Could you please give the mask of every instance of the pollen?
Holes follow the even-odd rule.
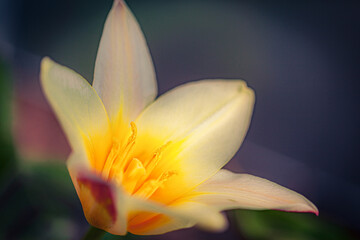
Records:
[[[139,197],[148,199],[171,177],[176,174],[176,171],[165,171],[156,174],[154,173],[163,156],[163,154],[171,144],[170,141],[160,146],[150,154],[145,154],[142,156],[133,156],[134,148],[144,147],[141,152],[149,152],[146,146],[140,146],[137,142],[137,128],[135,122],[130,122],[131,132],[126,142],[122,144],[116,139],[113,139],[113,143],[100,174],[108,181],[113,181],[131,195],[135,195]]]

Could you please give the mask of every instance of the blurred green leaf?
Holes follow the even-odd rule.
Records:
[[[109,233],[106,233],[103,238],[102,240],[136,240],[147,239],[147,237],[145,236],[134,235],[130,233],[126,233],[128,234],[124,236],[119,236],[113,235]]]
[[[292,213],[276,211],[261,211],[241,210],[237,210],[234,214],[238,227],[246,239],[257,240],[336,240],[340,239],[344,240],[349,239],[353,239],[347,231],[339,226],[331,223],[320,217],[306,213]]]
[[[57,161],[53,160],[53,161],[36,162],[26,161],[21,161],[19,164],[19,170],[20,174],[30,178],[32,178],[32,180],[42,182],[41,187],[45,187],[56,186],[57,190],[68,192],[74,193],[75,191],[72,184],[71,179],[69,174],[65,163],[61,161]]]
[[[11,140],[11,117],[10,119],[11,113],[11,107],[12,93],[10,85],[10,77],[9,68],[0,58],[0,114],[1,118],[0,125],[0,141],[3,142],[10,142]]]
[[[11,181],[14,176],[15,172],[15,159],[14,148],[12,144],[11,131],[11,107],[12,95],[10,79],[9,67],[0,59],[0,160],[0,193],[3,193],[6,187]]]
[[[84,221],[80,204],[66,167],[64,163],[52,161],[44,162],[31,162],[19,161],[18,174],[7,188],[5,194],[1,197],[0,211],[7,217],[0,218],[0,239],[50,239],[59,240],[72,239],[76,236],[78,229],[78,218]]]
[[[47,162],[21,162],[19,165],[19,173],[25,184],[28,194],[29,199],[33,202],[33,204],[46,209],[43,209],[50,215],[55,214],[58,216],[66,216],[72,210],[68,207],[78,201],[77,196],[65,164],[64,162],[49,161]]]
[[[147,237],[146,236],[142,236],[134,235],[130,233],[128,233],[124,236],[114,235],[99,229],[92,227],[89,226],[89,228],[87,232],[86,233],[86,238],[85,235],[83,239],[90,239],[94,238],[98,239],[100,236],[101,240],[132,240],[147,239]]]

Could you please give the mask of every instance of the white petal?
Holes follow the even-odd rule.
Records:
[[[96,227],[115,234],[124,235],[127,233],[127,201],[125,201],[123,194],[118,194],[119,189],[117,189],[115,185],[109,182],[104,180],[93,172],[86,163],[87,161],[87,157],[79,152],[73,152],[70,156],[67,162],[67,166],[73,183],[83,208],[84,214],[89,223],[90,224]],[[116,226],[115,230],[112,229]]]
[[[223,231],[227,226],[227,221],[224,215],[210,206],[200,203],[191,201],[187,201],[167,206],[160,205],[150,201],[146,201],[132,197],[130,210],[143,211],[147,212],[152,217],[142,223],[132,224],[132,221],[139,220],[135,218],[129,222],[129,232],[140,235],[154,235],[161,234],[175,230],[197,226],[205,230],[212,231]]]
[[[171,142],[162,158],[163,162],[158,165],[159,169],[178,171],[171,165],[177,165],[181,172],[170,178],[165,186],[175,190],[168,193],[163,190],[157,191],[155,201],[161,201],[165,195],[169,198],[178,196],[182,192],[202,182],[214,174],[231,159],[241,145],[249,126],[254,102],[254,92],[246,86],[245,82],[238,80],[205,80],[194,82],[180,86],[160,97],[143,112],[136,121],[138,128],[138,145],[146,144],[150,148],[156,148],[162,143]],[[180,177],[186,177],[181,188],[177,187]]]
[[[82,203],[85,215],[90,224],[116,235],[125,235],[127,231],[141,235],[147,235],[160,234],[179,229],[191,227],[195,225],[208,230],[219,231],[224,230],[227,225],[226,218],[214,208],[204,204],[192,201],[187,201],[183,200],[175,202],[168,206],[161,205],[151,201],[131,196],[124,192],[121,187],[112,182],[104,181],[89,170],[88,166],[84,165],[86,156],[78,153],[72,153],[67,162],[69,172],[76,190]],[[86,185],[80,186],[86,181]]]
[[[293,191],[265,179],[246,174],[236,174],[226,170],[220,170],[217,174],[197,187],[196,191],[203,193],[193,199],[193,200],[216,207],[217,209],[222,210],[241,208],[250,209],[270,209],[297,212],[310,212],[318,214],[316,206],[303,196]]]
[[[123,0],[115,0],[112,8],[107,18],[104,28],[98,51],[95,67],[94,80],[93,85],[103,102],[107,111],[115,133],[119,129],[130,128],[129,122],[134,120],[144,107],[154,100],[157,94],[157,88],[155,74],[153,64],[151,58],[145,39],[137,22],[133,15]],[[120,136],[124,133],[119,133]]]
[[[41,65],[41,84],[46,97],[59,120],[74,151],[83,151],[87,153],[91,161],[104,159],[109,150],[111,137],[110,136],[110,127],[108,118],[104,107],[100,99],[94,90],[87,81],[74,71],[58,64],[47,58],[43,58]],[[96,162],[101,164],[101,160]]]

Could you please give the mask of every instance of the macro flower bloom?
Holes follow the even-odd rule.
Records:
[[[188,83],[174,89],[154,100],[157,95],[157,88],[154,70],[148,48],[139,26],[126,4],[121,0],[115,0],[106,21],[96,59],[93,86],[77,73],[46,58],[41,62],[41,81],[44,93],[57,116],[66,134],[72,148],[72,152],[67,161],[67,166],[87,219],[90,224],[114,234],[123,235],[129,232],[142,235],[159,234],[196,225],[205,229],[219,231],[226,227],[227,221],[221,211],[236,208],[259,209],[274,209],[288,211],[318,213],[316,207],[302,195],[264,179],[246,174],[238,174],[225,170],[220,170],[233,156],[240,146],[246,134],[251,119],[254,102],[254,93],[242,80],[205,80]]]

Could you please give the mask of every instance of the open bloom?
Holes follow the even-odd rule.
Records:
[[[68,168],[88,222],[94,226],[115,234],[124,235],[127,231],[137,234],[158,234],[195,225],[211,230],[223,230],[226,226],[226,220],[220,211],[237,208],[260,209],[275,209],[289,211],[317,212],[316,207],[303,196],[264,179],[245,174],[236,174],[220,168],[229,161],[238,149],[247,131],[251,118],[254,101],[254,92],[242,80],[206,80],[189,83],[175,88],[154,101],[157,94],[156,80],[151,58],[144,38],[136,21],[124,2],[120,0],[115,1],[106,21],[96,60],[93,86],[75,72],[54,62],[48,58],[44,58],[41,65],[41,83],[46,96],[54,110],[67,136],[72,148],[72,153],[67,162]]]

